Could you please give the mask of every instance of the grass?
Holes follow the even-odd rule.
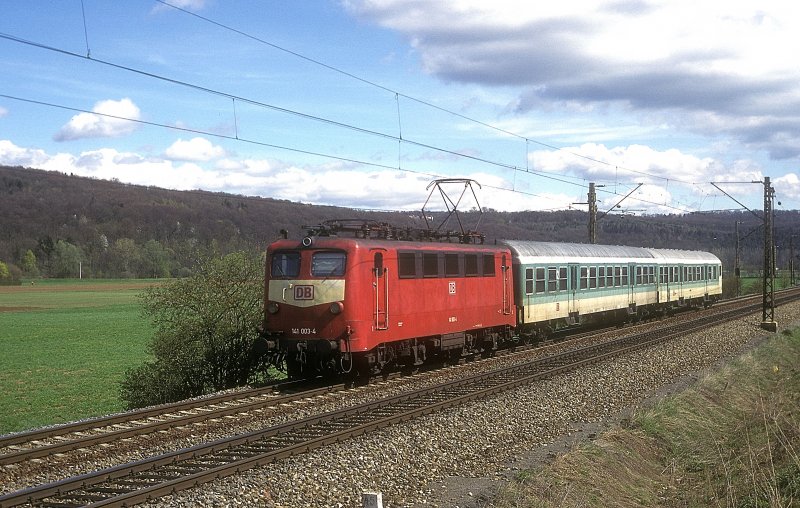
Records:
[[[774,337],[766,344],[680,394],[634,416],[624,428],[618,427],[558,458],[550,465],[519,475],[519,479],[503,488],[493,504],[496,508],[519,507],[613,506],[618,507],[734,507],[749,508],[788,507],[800,504],[800,390],[800,332]]]
[[[15,287],[0,287],[0,387],[0,434],[123,410],[123,405],[118,396],[119,383],[127,369],[137,365],[147,358],[146,345],[152,335],[151,325],[141,316],[137,295],[154,281],[104,280],[38,281]]]

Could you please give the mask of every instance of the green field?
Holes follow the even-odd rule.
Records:
[[[152,335],[152,326],[141,314],[137,296],[143,288],[158,282],[145,280],[49,280],[13,287],[0,287],[0,421],[0,434],[123,410],[123,406],[118,397],[118,387],[126,369],[137,365],[147,358],[146,345]]]

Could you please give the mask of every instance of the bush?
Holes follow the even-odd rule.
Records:
[[[12,264],[0,261],[0,285],[10,286],[11,285],[21,285],[21,278],[22,274],[19,268]]]
[[[156,331],[149,348],[155,359],[127,372],[121,387],[121,397],[130,408],[167,402],[243,385],[252,380],[255,373],[251,352],[262,316],[263,288],[263,266],[260,257],[241,252],[204,261],[192,276],[150,288],[142,294],[143,313],[153,321]]]

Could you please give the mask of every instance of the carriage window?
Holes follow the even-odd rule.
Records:
[[[438,253],[423,253],[423,273],[424,277],[436,277],[439,275],[438,268]]]
[[[656,282],[655,267],[653,266],[649,266],[648,269],[648,284],[655,284]]]
[[[416,277],[416,257],[414,252],[398,252],[398,274],[400,278],[412,278]]]
[[[663,284],[668,282],[668,276],[667,267],[659,267],[660,281]]]
[[[534,276],[534,272],[533,268],[526,268],[525,273],[525,294],[532,294],[534,287],[534,282],[533,278]]]
[[[636,277],[635,284],[640,286],[643,282],[642,281],[642,267],[637,265],[636,270]]]
[[[483,276],[495,276],[495,269],[494,254],[488,253],[483,254]]]
[[[597,287],[597,268],[595,267],[590,267],[589,278],[590,289],[593,289]]]
[[[622,270],[622,286],[628,286],[628,281],[629,267],[623,265]]]
[[[588,268],[586,267],[581,267],[580,270],[580,289],[587,289],[588,287]]]
[[[447,253],[445,256],[445,276],[458,276],[460,272],[459,265],[458,254]]]
[[[619,287],[621,284],[621,271],[620,267],[615,267],[614,270],[614,286]]]
[[[312,257],[311,272],[312,276],[330,277],[331,276],[340,276],[344,275],[345,271],[346,254],[343,252],[326,252],[315,252]]]
[[[536,293],[544,293],[546,285],[545,284],[545,268],[536,268]]]
[[[606,269],[604,266],[600,266],[602,267],[599,267],[598,280],[598,287],[603,288],[606,286]]]
[[[559,278],[558,289],[561,291],[567,291],[567,268],[562,266],[559,270],[559,275],[558,280]]]
[[[300,254],[297,252],[277,252],[272,254],[271,271],[271,277],[296,277],[299,275],[300,267]]]
[[[606,270],[606,286],[609,287],[613,287],[614,283],[613,274],[613,267],[607,265]]]
[[[383,261],[383,254],[380,252],[376,252],[374,255],[374,265],[373,263],[374,274],[379,277],[383,276],[384,272]]]
[[[476,254],[465,254],[465,274],[467,277],[479,275],[478,268],[478,262]]]
[[[557,289],[558,280],[557,282],[558,269],[555,267],[548,267],[548,292],[555,292]]]

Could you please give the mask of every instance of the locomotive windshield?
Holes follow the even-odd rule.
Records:
[[[300,270],[300,254],[297,252],[276,252],[272,255],[271,272],[272,277],[298,277]]]
[[[323,251],[319,252],[315,252],[312,257],[311,272],[312,276],[324,277],[339,276],[344,275],[345,271],[346,254],[343,252],[328,252]]]

